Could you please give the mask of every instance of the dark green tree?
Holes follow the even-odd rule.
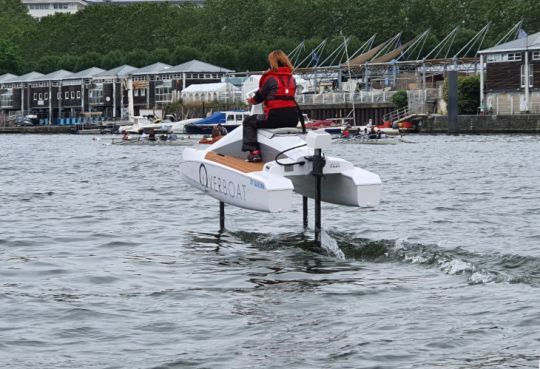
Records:
[[[392,102],[398,109],[404,107],[408,105],[408,98],[407,91],[405,90],[400,90],[393,94],[392,96]]]

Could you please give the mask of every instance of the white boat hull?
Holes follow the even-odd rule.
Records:
[[[246,163],[242,158],[247,154],[241,152],[242,136],[242,126],[238,128],[204,150],[189,148],[184,149],[181,171],[189,183],[222,202],[248,209],[271,212],[287,211],[290,207],[293,191],[309,198],[315,198],[315,178],[311,173],[313,165],[306,157],[312,156],[314,151],[305,146],[304,136],[293,129],[287,134],[280,130],[259,129],[258,140],[262,150],[263,164]],[[377,205],[379,201],[381,182],[379,176],[368,171],[356,167],[351,163],[340,158],[326,157],[322,180],[321,200],[325,202],[360,207]]]
[[[184,161],[181,165],[182,174],[190,184],[211,196],[223,202],[240,207],[254,210],[270,212],[279,212],[289,210],[292,199],[293,186],[291,181],[283,177],[277,177],[263,171],[258,172],[244,173],[221,164],[205,159],[206,151],[189,148],[185,148],[183,155]]]

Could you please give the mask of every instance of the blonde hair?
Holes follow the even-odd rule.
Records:
[[[278,49],[273,51],[269,53],[268,58],[269,65],[271,70],[273,71],[277,71],[279,67],[287,67],[291,69],[291,71],[293,70],[293,66],[288,57],[283,51]]]

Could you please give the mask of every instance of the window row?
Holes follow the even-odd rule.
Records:
[[[65,91],[64,94],[64,98],[65,100],[74,99],[80,99],[81,97],[81,91]],[[33,93],[33,100],[35,101],[44,100],[48,100],[49,98],[49,94],[50,93],[47,92],[43,93]],[[61,98],[61,92],[57,92],[57,99],[60,100]]]
[[[49,9],[49,4],[28,4],[28,8],[31,9]]]
[[[143,97],[141,96],[146,96],[146,89],[134,89],[133,92],[134,96],[139,97],[139,96]]]
[[[146,75],[137,75],[133,76],[133,81],[149,80],[147,79],[154,80],[182,80],[184,77],[184,73],[178,73],[174,74],[161,74],[148,76]],[[222,74],[216,73],[185,73],[185,78],[188,79],[220,79]]]
[[[518,61],[522,61],[523,56],[521,52],[517,52],[515,53],[493,54],[491,54],[487,55],[487,62],[495,62]],[[536,50],[531,53],[531,56],[532,60],[540,60],[540,50]]]

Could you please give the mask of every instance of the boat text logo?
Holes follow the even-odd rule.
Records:
[[[208,187],[208,179],[207,172],[206,168],[204,164],[201,164],[199,168],[199,181],[204,187]]]
[[[231,198],[246,201],[246,184],[241,184],[235,183],[234,181],[223,178],[213,175],[209,175],[206,168],[204,164],[199,165],[199,180],[200,184],[206,188],[227,196]]]

